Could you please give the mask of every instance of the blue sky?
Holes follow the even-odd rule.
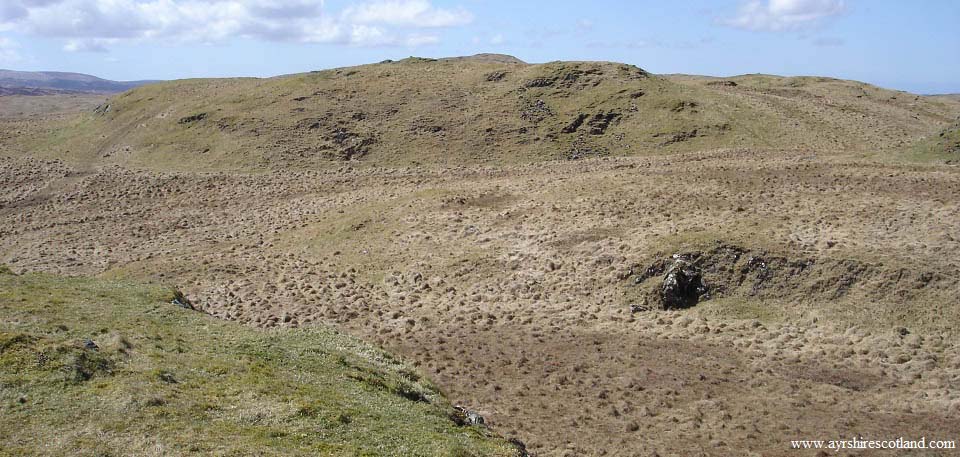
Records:
[[[853,79],[920,93],[960,92],[960,2],[954,0],[904,1],[833,0],[617,1],[381,0],[0,0],[0,69],[77,71],[120,80],[228,76],[266,76],[395,59],[412,55],[434,57],[493,52],[511,54],[531,63],[558,60],[607,60],[631,63],[656,73],[821,75]]]

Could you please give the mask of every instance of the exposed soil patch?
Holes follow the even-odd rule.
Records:
[[[657,260],[644,267],[635,267],[636,275],[628,277],[636,287],[646,288],[648,302],[664,309],[689,307],[711,297],[753,297],[807,301],[836,300],[856,291],[859,296],[870,299],[909,298],[928,287],[936,289],[945,287],[943,275],[935,272],[886,268],[882,265],[866,263],[853,259],[791,257],[718,242],[715,247],[701,251],[687,251]],[[654,281],[653,287],[647,281]]]
[[[605,113],[601,111],[594,115],[587,123],[590,128],[589,133],[593,135],[602,135],[611,124],[617,122],[623,116],[619,113],[613,111]]]
[[[199,113],[193,115],[187,116],[179,119],[178,124],[187,124],[197,122],[203,120],[207,117],[207,113]],[[109,104],[104,111],[109,108]]]
[[[737,87],[738,85],[735,81],[725,80],[722,80],[718,81],[712,81],[705,83],[710,86],[723,87]]]
[[[567,133],[567,134],[576,132],[579,127],[583,124],[586,119],[590,117],[588,114],[583,113],[579,113],[570,123],[561,130],[562,133]]]
[[[709,136],[712,134],[721,134],[732,129],[729,124],[719,124],[695,128],[691,130],[667,133],[657,133],[653,135],[653,138],[667,137],[667,139],[661,142],[659,146],[667,146],[672,144],[684,142],[695,138]]]

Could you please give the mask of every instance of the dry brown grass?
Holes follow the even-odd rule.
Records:
[[[138,91],[113,101],[113,115],[76,121],[86,136],[45,137],[52,150],[25,149],[31,142],[2,142],[12,151],[0,169],[0,260],[15,269],[173,281],[214,315],[260,327],[292,327],[331,324],[412,358],[452,398],[484,413],[495,430],[524,439],[538,455],[791,455],[789,440],[804,437],[954,437],[960,399],[956,324],[960,319],[959,169],[939,162],[907,163],[897,154],[951,123],[960,110],[948,100],[931,99],[828,78],[728,77],[736,86],[696,77],[649,77],[615,64],[554,64],[538,66],[485,61],[409,61],[267,80],[193,81]],[[636,284],[644,269],[676,253],[700,254],[714,297],[684,311],[629,311],[659,285],[659,275]],[[604,145],[620,132],[633,147],[608,157],[565,160],[577,137],[558,133],[577,112],[607,111],[635,99],[639,109],[579,146]],[[339,123],[378,138],[360,161],[283,154],[324,145],[323,130]],[[605,73],[596,87],[523,86],[533,79],[597,68]],[[554,114],[524,134],[521,96],[545,100]],[[108,126],[126,126],[93,150],[57,151]],[[732,128],[671,143],[655,133],[726,123]],[[105,144],[155,145],[123,156],[99,157]],[[410,77],[403,91],[387,83],[358,86],[357,77],[368,82]],[[319,119],[318,135],[291,127],[307,117]],[[715,252],[721,247],[741,249],[744,257],[729,261]],[[212,142],[206,157],[190,153],[202,141]],[[207,112],[203,120],[178,124],[180,117]],[[237,129],[218,133],[217,123],[228,118]],[[527,142],[554,132],[558,141]],[[487,81],[494,71],[506,71],[501,81]],[[749,257],[774,266],[763,272]],[[800,263],[811,267],[796,274],[789,267]]]

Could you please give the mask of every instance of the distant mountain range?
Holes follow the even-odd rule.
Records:
[[[0,95],[48,95],[70,93],[117,93],[157,81],[148,80],[142,81],[113,81],[86,74],[61,72],[30,72],[7,70],[0,69]]]

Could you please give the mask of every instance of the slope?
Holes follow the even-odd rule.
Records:
[[[455,411],[429,382],[388,354],[322,327],[296,331],[260,331],[176,306],[174,291],[154,286],[37,274],[15,276],[4,270],[0,272],[0,402],[0,455],[359,455],[517,455],[517,449],[478,426],[457,426]]]
[[[88,93],[114,93],[121,92],[157,81],[113,81],[86,74],[77,73],[40,71],[36,72],[7,70],[0,69],[0,87],[12,89],[23,89],[28,88],[71,93],[83,92]]]
[[[338,166],[345,160],[387,166],[517,163],[611,155],[660,154],[722,148],[751,148],[873,153],[900,147],[949,123],[960,109],[950,102],[881,89],[855,82],[816,78],[738,77],[728,83],[698,78],[658,77],[631,65],[602,62],[555,62],[533,65],[503,56],[484,55],[468,58],[434,60],[418,58],[265,79],[213,79],[176,81],[147,86],[119,95],[93,112],[47,124],[7,143],[18,154],[60,158],[87,163],[117,163],[140,167],[191,170],[311,168]]]

